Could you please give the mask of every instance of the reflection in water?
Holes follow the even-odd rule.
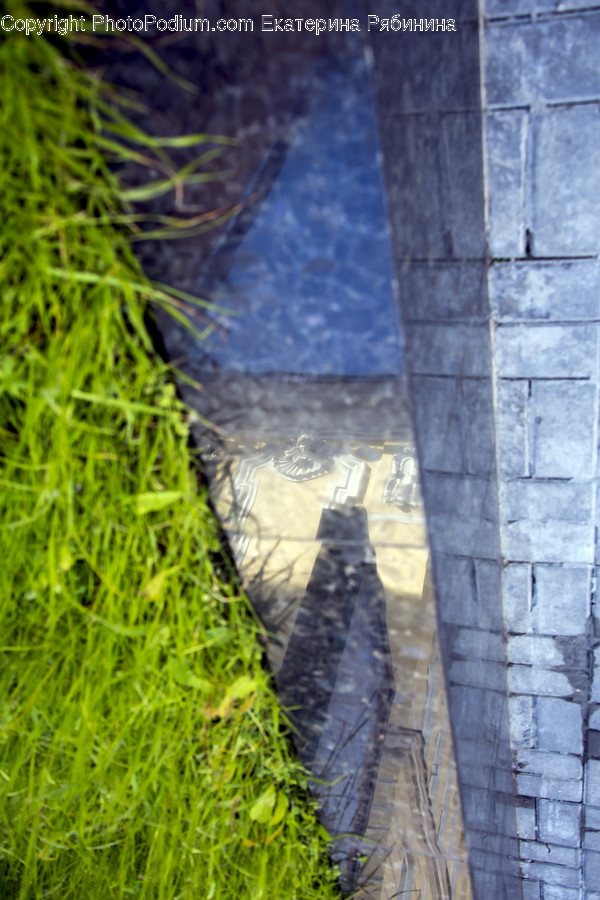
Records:
[[[313,769],[325,827],[335,837],[333,857],[342,865],[345,886],[362,885],[360,896],[388,900],[403,891],[425,898],[468,898],[470,890],[442,669],[435,629],[435,612],[427,571],[427,551],[423,516],[415,470],[410,484],[406,472],[397,491],[399,460],[415,459],[412,444],[337,445],[303,436],[282,449],[275,442],[219,465],[221,472],[234,472],[231,480],[215,476],[222,520],[227,523],[240,570],[247,580],[249,593],[269,631],[268,654],[284,704],[291,707],[300,755]],[[295,467],[282,471],[278,463],[302,447],[302,477]]]
[[[212,300],[234,311],[235,315],[222,317],[206,348],[211,361],[221,367],[252,373],[281,372],[316,375],[399,374],[403,366],[398,315],[373,99],[365,61],[361,57],[345,62],[343,68],[332,63],[317,68],[304,95],[303,112],[294,121],[293,138],[279,172],[260,208],[236,223],[212,262],[213,275],[202,287]],[[280,142],[272,152],[282,154]],[[248,218],[252,218],[251,228],[245,233]]]
[[[412,431],[407,411],[403,337],[399,320],[368,63],[354,46],[350,55],[315,69],[276,149],[278,164],[273,166],[273,150],[247,195],[258,198],[229,230],[202,277],[205,292],[236,314],[222,319],[205,347],[171,327],[163,332],[170,356],[187,356],[186,370],[203,389],[183,388],[184,397],[216,425],[198,432],[216,504],[251,599],[269,631],[268,655],[283,702],[290,708],[299,754],[312,769],[325,827],[333,838],[333,857],[340,863],[344,888],[381,900],[410,895],[428,900],[467,899],[470,891],[446,700],[427,570],[427,548]]]

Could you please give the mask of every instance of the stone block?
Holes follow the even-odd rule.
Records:
[[[529,118],[527,113],[515,110],[489,113],[485,118],[488,189],[489,201],[489,231],[490,251],[492,258],[521,257],[525,254],[524,190],[524,156]]]
[[[564,658],[558,645],[553,638],[520,635],[509,637],[507,641],[507,655],[509,663],[517,663],[545,667],[564,665]]]
[[[554,108],[548,111],[540,120],[536,147],[533,234],[534,255],[548,257],[555,256],[597,254],[600,243],[600,218],[597,213],[600,202],[600,168],[597,163],[597,148],[600,142],[600,111],[595,104]],[[579,50],[572,56],[577,57],[582,55]]]
[[[495,477],[495,459],[496,455],[495,436],[495,427],[492,392],[492,383],[491,378],[465,378],[462,383],[462,414],[464,431],[467,441],[467,473],[474,475],[478,475],[490,478]]]
[[[592,685],[591,698],[593,702],[600,703],[600,645],[594,649],[594,661]]]
[[[545,883],[568,888],[578,888],[580,881],[580,873],[578,868],[573,868],[534,861],[530,862],[523,861],[522,866],[522,871],[524,876],[530,878],[536,878]]]
[[[505,478],[523,477],[529,475],[529,464],[527,456],[527,417],[529,385],[527,381],[511,381],[500,379],[497,382],[496,410],[497,420],[498,463],[500,475]]]
[[[587,828],[600,831],[600,807],[594,807],[587,805],[584,810],[585,826]]]
[[[539,799],[538,804],[538,817],[539,839],[550,843],[577,848],[581,845],[581,815],[582,809],[580,804],[565,803]]]
[[[535,70],[535,85],[537,97],[552,101],[596,99],[600,94],[600,72],[597,65],[597,49],[600,39],[600,16],[597,12],[582,16],[548,19],[532,27],[534,38],[531,47],[533,54],[529,63]],[[562,8],[572,9],[577,6],[570,0],[561,4]],[[546,6],[551,8],[550,3],[546,0]],[[588,1],[588,7],[594,5]]]
[[[503,520],[558,521],[580,524],[592,523],[593,486],[589,483],[579,483],[548,481],[536,481],[528,479],[506,482],[501,488],[501,508]]]
[[[595,729],[600,730],[600,708],[597,708],[591,713],[589,721],[589,727]]]
[[[451,683],[484,688],[488,690],[506,691],[506,668],[504,664],[485,660],[455,660],[450,664],[449,679]]]
[[[483,261],[445,261],[413,262],[403,264],[399,274],[401,288],[403,312],[408,321],[417,320],[423,322],[463,319],[487,321],[488,311],[487,267]]]
[[[560,779],[545,778],[541,776],[523,774],[525,775],[517,775],[517,791],[522,796],[543,798],[577,803],[581,801],[582,793],[582,786],[580,781],[568,781]]]
[[[443,165],[446,177],[445,227],[450,238],[452,258],[464,259],[483,258],[487,251],[485,232],[483,174],[482,123],[478,96],[475,109],[447,112],[440,118]],[[451,66],[456,50],[453,42],[452,51],[444,58],[444,68]],[[462,25],[462,41],[466,36],[466,28]],[[429,58],[424,65],[431,65]],[[447,81],[445,71],[443,81]]]
[[[537,774],[546,777],[569,780],[582,779],[582,763],[580,757],[574,755],[536,750],[522,750],[517,751],[517,763],[518,771],[527,774]]]
[[[462,376],[489,376],[491,363],[490,354],[489,328],[487,323],[470,325],[459,323],[432,324],[410,323],[407,328],[407,353],[411,371],[416,374]]]
[[[450,707],[456,743],[457,762],[460,767],[462,759],[461,752],[464,743],[476,739],[493,749],[499,742],[498,734],[503,735],[506,727],[506,740],[508,736],[507,729],[508,724],[507,697],[504,693],[468,686],[450,684],[448,689]],[[483,766],[489,765],[492,769],[496,763],[496,753],[492,752],[489,759],[482,758],[479,763]],[[494,777],[499,777],[495,772]]]
[[[533,696],[514,696],[509,698],[510,735],[513,748],[532,748],[535,744],[536,732],[535,709],[535,701]]]
[[[586,803],[596,807],[600,807],[600,760],[588,760],[586,764]],[[586,819],[586,827],[588,824],[587,817]]]
[[[590,850],[600,852],[600,831],[585,831],[583,845],[586,850]]]
[[[591,13],[584,17],[552,18],[531,23],[524,21],[504,25],[497,23],[488,28],[485,43],[486,75],[486,91],[490,105],[523,105],[538,100],[555,101],[595,99],[600,93],[600,75],[595,64],[595,54],[600,32],[600,17]]]
[[[544,900],[582,900],[581,892],[579,888],[570,889],[554,885],[544,884]]]
[[[592,525],[576,525],[566,522],[551,521],[547,522],[523,520],[512,522],[505,522],[501,532],[501,545],[504,558],[513,561],[535,561],[551,563],[555,562],[590,563],[594,561],[594,530]]]
[[[530,666],[516,665],[509,665],[507,675],[509,691],[514,694],[531,694],[536,696],[571,697],[574,691],[569,679],[562,673]]]
[[[444,552],[459,556],[493,559],[498,556],[498,531],[497,524],[488,520],[464,517],[438,513],[430,513],[427,520],[431,535],[443,535]]]
[[[505,662],[505,650],[503,637],[501,633],[496,633],[469,628],[462,628],[457,631],[456,639],[452,642],[451,652],[453,656],[461,657],[466,659],[487,660],[503,663]]]
[[[581,707],[575,703],[555,698],[540,697],[537,701],[537,746],[541,749],[556,751],[562,753],[582,754],[583,750],[583,733],[582,729],[583,721]]]
[[[600,730],[588,730],[588,739],[587,752],[589,758],[600,760]]]
[[[536,632],[544,634],[568,635],[585,634],[590,607],[590,570],[586,567],[561,567],[542,565],[535,565],[534,570],[535,579],[534,594],[532,601],[532,626]]]
[[[600,887],[600,853],[585,850],[584,855],[584,876],[586,884],[592,887]],[[586,900],[590,900],[589,894]]]
[[[434,513],[457,514],[463,518],[486,519],[492,521],[497,521],[497,505],[489,479],[483,477],[430,473],[423,487],[427,510]]]
[[[532,474],[540,478],[571,478],[588,479],[592,477],[593,439],[589,423],[593,421],[594,415],[596,389],[593,385],[583,382],[556,381],[537,382],[532,385],[531,408],[533,420],[532,436],[534,445]]]
[[[475,561],[441,553],[434,557],[434,567],[439,614],[442,623],[479,628],[483,630],[500,630],[502,626],[500,611],[500,590],[498,573],[489,570],[482,570],[487,578],[478,577],[479,568]],[[486,582],[488,590],[487,595],[482,600],[480,580]],[[445,634],[442,628],[442,642]],[[435,540],[431,541],[435,550]]]
[[[496,364],[501,378],[585,378],[594,374],[596,363],[597,328],[588,324],[574,325],[519,324],[515,325],[502,325],[496,329],[495,340]]]
[[[530,611],[532,586],[532,567],[526,564],[512,563],[504,567],[502,571],[502,592],[504,604],[504,616],[507,632],[519,634],[532,631]]]
[[[466,471],[466,439],[461,412],[462,400],[459,381],[455,379],[423,376],[416,376],[412,379],[414,402],[414,414],[417,437],[421,450],[421,461],[424,469],[438,472],[461,473]],[[444,441],[439,440],[439,434],[444,434]]]
[[[521,860],[525,860],[538,861],[555,865],[575,867],[579,864],[579,851],[573,848],[557,846],[552,846],[547,842],[545,843],[533,841],[520,841]]]
[[[597,319],[600,311],[600,266],[596,260],[528,262],[509,262],[495,263],[490,270],[490,294],[495,317],[501,320],[522,319],[555,321]]]
[[[531,28],[522,23],[492,24],[486,30],[484,44],[484,64],[486,99],[489,106],[501,105],[506,106],[525,105],[529,94],[526,74],[526,67],[531,55]],[[531,77],[531,73],[528,69],[527,76]]]
[[[537,837],[537,827],[536,820],[535,801],[531,805],[527,806],[521,805],[517,805],[516,809],[517,821],[517,835],[523,840],[535,841]]]
[[[540,900],[540,881],[533,881],[527,880],[522,882],[522,900]]]
[[[487,18],[498,18],[529,14],[533,9],[533,0],[485,0],[484,7],[484,11]]]

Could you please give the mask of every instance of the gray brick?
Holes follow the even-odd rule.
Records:
[[[600,760],[588,760],[586,764],[586,802],[593,806],[600,807]],[[586,825],[588,825],[587,818]]]
[[[549,20],[541,23],[532,29],[536,35],[532,47],[534,56],[531,62],[537,74],[536,89],[538,96],[548,100],[595,99],[600,93],[600,71],[597,65],[597,49],[600,38],[600,16],[593,14],[579,17]],[[573,4],[570,0],[562,7],[573,8]]]
[[[585,851],[584,856],[584,876],[586,884],[592,887],[596,887],[600,886],[600,853]]]
[[[500,593],[499,577],[494,571],[489,571],[489,578],[478,578],[479,567],[471,560],[438,554],[434,559],[436,572],[438,608],[442,622],[486,629],[498,630],[501,625],[499,613]],[[492,581],[489,597],[480,597],[481,586],[480,581]]]
[[[496,523],[487,520],[460,516],[455,514],[431,513],[428,517],[428,524],[431,533],[444,534],[444,551],[448,553],[463,556],[479,558],[493,558],[497,556],[498,544],[498,529]]]
[[[491,372],[489,378],[478,378],[464,379],[462,386],[463,419],[465,432],[467,440],[467,472],[473,475],[478,475],[490,477],[495,473],[495,425],[492,392]]]
[[[569,680],[564,674],[550,670],[535,667],[518,665],[509,665],[507,674],[509,691],[514,694],[530,694],[538,696],[569,697],[573,696],[573,688]]]
[[[485,688],[489,690],[506,691],[506,668],[504,664],[480,660],[470,661],[456,660],[450,664],[449,679],[452,683]]]
[[[502,634],[468,628],[460,628],[452,645],[452,655],[469,659],[492,660],[499,662],[505,662],[505,648]]]
[[[534,418],[533,436],[534,446],[533,474],[537,477],[586,478],[592,477],[592,430],[589,425],[593,421],[595,402],[595,387],[589,384],[563,381],[533,383],[532,389],[532,414]]]
[[[578,860],[579,851],[573,848],[552,846],[548,843],[542,843],[534,841],[520,841],[521,860],[534,860],[555,865],[568,866],[574,867],[578,865],[579,859]]]
[[[489,104],[523,105],[536,100],[555,100],[594,99],[600,92],[600,74],[595,63],[597,46],[600,35],[600,18],[594,14],[585,17],[552,19],[534,24],[498,25],[490,27],[485,41],[486,53],[486,87]]]
[[[576,525],[566,522],[533,522],[528,519],[505,523],[501,533],[501,544],[504,557],[510,561],[569,562],[575,563],[594,562],[594,530],[592,525]]]
[[[489,479],[475,476],[429,473],[423,488],[428,511],[449,514],[458,514],[464,517],[484,518],[497,521],[496,499],[494,495],[493,486]]]
[[[522,111],[488,113],[485,119],[489,208],[489,230],[490,250],[492,257],[519,257],[524,255],[524,224],[523,220],[524,200],[523,157],[529,116]]]
[[[591,698],[593,702],[600,702],[600,645],[594,649],[594,664],[592,685]]]
[[[600,831],[585,831],[584,836],[584,840],[583,844],[585,849],[600,852]]]
[[[581,708],[577,704],[560,699],[540,697],[537,701],[537,746],[542,749],[568,753],[579,754],[583,751],[582,714]]]
[[[591,714],[589,721],[589,727],[595,729],[600,730],[600,707]]]
[[[580,781],[568,781],[559,779],[545,778],[541,776],[524,774],[525,775],[517,775],[517,790],[519,795],[572,802],[580,802],[582,795],[582,786]]]
[[[517,805],[516,809],[517,821],[517,832],[519,837],[524,840],[535,840],[537,836],[536,814],[534,805],[528,806]]]
[[[578,848],[580,845],[581,815],[581,804],[562,803],[555,801],[539,800],[538,805],[539,835],[540,840],[551,843]]]
[[[506,478],[525,476],[529,474],[527,454],[527,414],[529,385],[527,381],[518,382],[506,381],[499,379],[497,383],[497,432],[499,473]]]
[[[534,567],[535,579],[532,620],[534,628],[539,633],[566,635],[585,634],[590,607],[590,571],[584,567],[560,567],[538,565]]]
[[[505,483],[501,489],[501,500],[502,516],[504,520],[559,521],[586,524],[592,522],[593,487],[591,483],[578,483],[543,481],[535,481],[524,479]]]
[[[532,38],[531,29],[520,25],[490,25],[486,32],[484,46],[486,100],[491,105],[525,105],[529,92],[526,82],[526,65],[531,55],[530,44]],[[529,78],[531,73],[527,71]]]
[[[462,399],[458,381],[454,379],[419,376],[412,379],[415,396],[414,412],[417,435],[422,451],[422,464],[424,469],[439,472],[462,473],[466,467],[466,443],[461,413]],[[439,440],[439,434],[444,434],[444,441]]]
[[[537,145],[534,219],[533,223],[535,255],[550,256],[586,254],[597,254],[600,243],[600,218],[597,213],[600,202],[600,168],[597,163],[597,149],[600,142],[600,110],[593,106],[584,105],[549,110],[540,120]],[[578,50],[573,56],[583,55]],[[575,158],[578,165],[572,165]]]
[[[600,311],[600,266],[596,260],[578,260],[570,262],[539,262],[529,261],[522,263],[507,262],[494,264],[490,271],[490,292],[495,316],[502,320],[518,319],[547,320],[559,320],[596,319]]]
[[[410,356],[410,367],[412,372],[416,374],[464,376],[489,376],[490,370],[489,329],[487,324],[467,325],[453,324],[411,324],[408,329],[407,352]]]
[[[487,267],[483,261],[440,261],[423,263],[404,261],[402,278],[403,311],[408,320],[431,321],[476,317],[485,322],[488,312]]]
[[[534,862],[522,862],[522,872],[525,877],[536,878],[549,884],[571,888],[575,888],[579,886],[580,877],[578,869],[575,869],[564,866],[556,866],[534,861]]]
[[[501,377],[528,378],[552,378],[585,377],[592,375],[595,369],[597,336],[596,328],[586,324],[572,326],[527,324],[501,326],[496,330],[495,340],[496,362]]]
[[[522,900],[540,900],[540,881],[531,881],[527,880],[522,882]]]
[[[564,665],[564,659],[559,647],[553,638],[521,635],[509,637],[507,643],[507,654],[509,662],[526,664],[545,667]]]
[[[533,10],[533,0],[485,0],[484,8],[486,17],[498,17],[529,13]]]
[[[507,630],[514,633],[525,633],[532,630],[530,618],[530,612],[532,581],[532,567],[526,564],[511,564],[504,567],[502,573],[502,590],[504,605],[504,617]]]
[[[584,812],[585,826],[588,828],[600,831],[600,807],[593,807],[589,805],[585,807]]]
[[[544,900],[582,900],[581,893],[578,888],[571,889],[563,887],[559,887],[552,885],[544,885]]]
[[[511,743],[514,748],[521,747],[526,747],[530,748],[534,746],[536,732],[534,715],[534,707],[535,701],[532,696],[514,696],[509,698],[509,712]]]
[[[522,750],[517,751],[517,769],[525,774],[537,774],[547,777],[568,780],[577,780],[582,778],[582,762],[578,756],[560,753],[534,750]]]

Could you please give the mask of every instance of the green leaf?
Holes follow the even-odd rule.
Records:
[[[269,822],[269,826],[274,826],[280,823],[284,817],[288,807],[288,799],[282,791],[277,791],[277,802],[272,816]]]
[[[271,819],[271,817],[276,798],[276,788],[271,784],[264,793],[259,797],[250,810],[250,818],[254,821],[265,824]]]
[[[247,675],[242,675],[227,688],[226,692],[229,698],[238,700],[243,699],[256,690],[257,684],[256,680]]]
[[[152,512],[161,510],[175,503],[183,497],[183,492],[179,491],[165,491],[161,492],[149,492],[136,495],[136,511],[137,515],[145,515]]]

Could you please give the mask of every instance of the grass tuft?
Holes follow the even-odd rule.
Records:
[[[5,701],[0,710],[0,895],[7,900],[141,898],[160,900],[227,898],[338,898],[335,873],[327,860],[325,836],[306,792],[306,775],[291,751],[273,689],[261,663],[260,630],[244,597],[215,574],[220,539],[193,464],[187,413],[177,398],[168,368],[155,357],[143,320],[150,300],[176,308],[182,298],[147,283],[131,251],[128,207],[107,161],[107,118],[113,116],[113,142],[133,133],[106,104],[101,85],[66,61],[48,39],[14,34],[0,44],[0,194],[3,198],[0,244],[1,321],[0,400],[0,692]]]

